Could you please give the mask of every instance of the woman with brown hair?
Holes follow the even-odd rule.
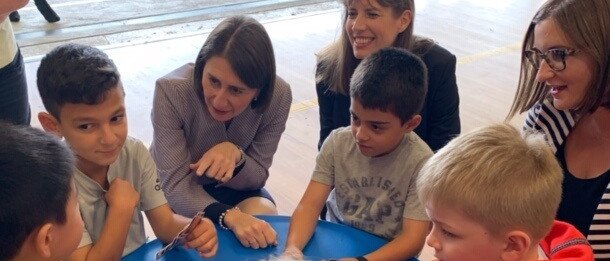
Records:
[[[455,72],[456,62],[456,57],[448,51],[429,39],[418,37],[413,34],[414,26],[415,8],[413,0],[390,1],[386,0],[343,0],[345,10],[343,20],[343,29],[340,38],[319,53],[316,75],[316,88],[320,110],[320,139],[318,145],[319,149],[331,131],[337,128],[350,125],[350,114],[349,81],[356,67],[362,59],[383,48],[392,46],[403,48],[419,56],[427,66],[428,72],[428,90],[425,103],[421,113],[422,121],[415,131],[430,147],[434,151],[438,150],[454,137],[460,133],[459,98]]]
[[[254,19],[242,16],[226,18],[212,31],[203,45],[194,64],[186,64],[157,80],[151,117],[154,131],[151,153],[156,163],[162,186],[171,207],[179,214],[190,216],[201,210],[205,210],[205,216],[216,222],[222,228],[232,230],[244,247],[263,248],[277,243],[277,235],[270,224],[253,216],[259,214],[278,214],[273,199],[264,188],[271,163],[287,121],[292,99],[290,86],[276,75],[275,60],[271,41],[263,26]]]
[[[578,228],[588,239],[594,250],[596,260],[610,260],[610,218],[608,214],[610,207],[610,10],[610,0],[550,0],[541,7],[532,20],[524,39],[519,84],[508,118],[529,110],[524,129],[544,132],[564,170],[563,195],[556,218],[570,223]]]

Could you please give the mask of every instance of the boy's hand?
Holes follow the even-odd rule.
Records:
[[[282,257],[297,260],[303,260],[304,258],[304,256],[301,250],[296,247],[292,246],[287,246],[282,255]]]
[[[106,201],[110,207],[128,211],[132,211],[138,206],[140,195],[135,189],[132,184],[125,180],[119,178],[115,178],[110,184],[110,186],[105,196]]]
[[[268,223],[249,214],[244,213],[237,209],[228,211],[224,219],[224,222],[234,233],[243,246],[253,248],[253,249],[264,248],[271,245],[276,246],[278,245],[277,233]]]
[[[218,241],[217,232],[214,225],[211,220],[207,218],[203,218],[199,224],[190,232],[186,238],[186,246],[196,249],[200,254],[203,258],[209,258],[215,256],[217,252],[218,248]]]
[[[206,175],[207,177],[212,178],[224,183],[228,181],[233,177],[233,173],[237,163],[238,163],[242,156],[240,151],[235,144],[228,142],[223,142],[216,145],[207,151],[197,163],[190,164],[190,168],[195,171],[198,176]]]

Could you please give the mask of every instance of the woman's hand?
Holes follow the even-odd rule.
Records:
[[[237,163],[241,159],[242,155],[238,147],[234,144],[230,142],[223,142],[216,145],[210,149],[203,155],[199,161],[193,164],[190,164],[190,168],[195,171],[198,176],[202,176],[205,172],[206,177],[212,178],[224,183],[231,179]]]
[[[224,222],[233,232],[243,246],[255,249],[262,248],[272,245],[276,246],[278,243],[277,234],[270,224],[249,214],[244,213],[237,209],[230,209],[224,218]]]

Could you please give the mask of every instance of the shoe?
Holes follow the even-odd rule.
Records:
[[[9,14],[9,20],[12,22],[19,22],[20,20],[20,13],[19,15],[18,11],[14,11]]]
[[[46,0],[36,0],[34,1],[36,6],[40,12],[49,23],[54,23],[60,21],[60,18],[50,6],[47,2]]]

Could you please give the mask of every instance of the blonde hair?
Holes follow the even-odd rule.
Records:
[[[424,205],[431,202],[436,205],[452,207],[483,226],[495,235],[500,235],[514,229],[518,229],[528,233],[535,242],[542,239],[551,228],[561,199],[563,173],[554,155],[544,140],[542,135],[526,132],[523,137],[517,129],[505,123],[491,125],[457,137],[440,150],[424,165],[417,180],[418,194]]]
[[[527,30],[521,52],[532,49],[534,41],[534,29],[537,24],[548,19],[554,19],[574,48],[593,58],[595,65],[591,86],[578,108],[574,108],[577,113],[587,113],[596,110],[599,106],[610,107],[610,93],[608,85],[610,84],[610,1],[606,0],[549,0],[540,8],[532,20]],[[537,102],[548,96],[549,89],[544,83],[536,82],[537,69],[522,55],[519,81],[517,90],[507,118],[511,118],[515,115],[528,110]]]
[[[413,19],[407,28],[402,32],[397,35],[392,47],[396,47],[403,48],[421,57],[431,49],[435,44],[432,40],[414,35],[413,31],[415,19],[415,8],[413,0],[341,0],[344,6],[344,11],[342,19],[341,35],[339,39],[325,48],[316,55],[318,60],[318,66],[316,76],[316,83],[323,83],[327,85],[330,91],[343,94],[348,96],[350,79],[356,67],[361,61],[354,56],[352,46],[349,40],[345,27],[347,20],[347,14],[349,6],[355,1],[375,1],[380,5],[384,7],[391,7],[395,17],[399,17],[405,10],[411,10]]]

